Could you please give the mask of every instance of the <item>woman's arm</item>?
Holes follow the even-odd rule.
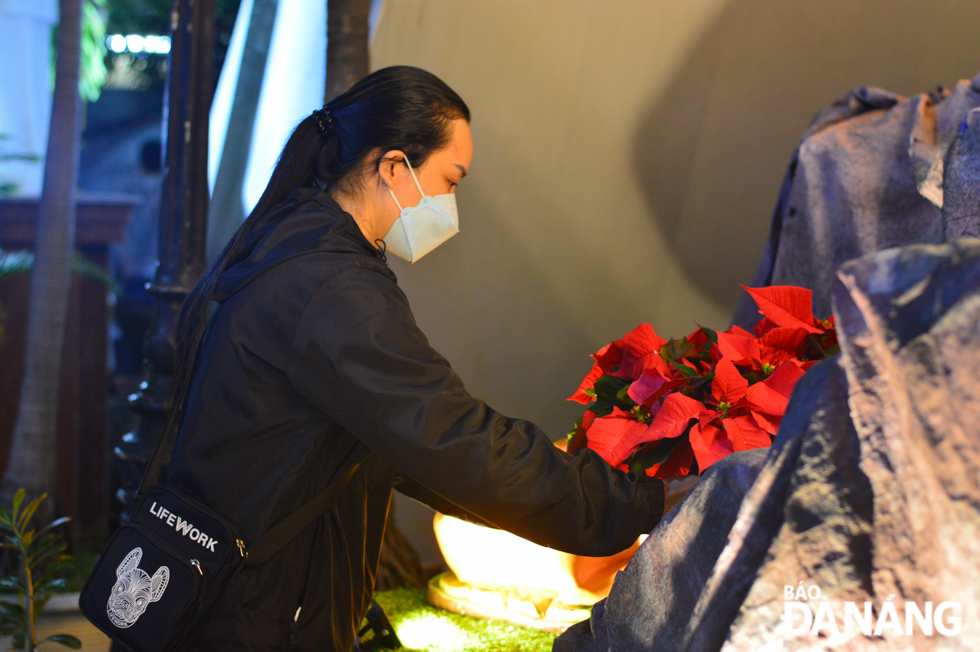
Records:
[[[412,480],[470,513],[536,543],[583,555],[608,555],[629,547],[640,533],[648,532],[661,518],[664,507],[664,484],[659,480],[615,470],[589,449],[573,456],[556,449],[546,435],[531,422],[505,417],[469,394],[446,360],[431,348],[416,324],[403,292],[387,276],[369,269],[351,266],[327,280],[313,296],[299,321],[293,341],[288,374],[294,386],[346,429]]]
[[[395,476],[394,489],[405,495],[418,501],[443,514],[457,518],[474,524],[492,528],[496,528],[496,526],[474,514],[461,508],[457,505],[437,494],[403,474],[399,473]]]

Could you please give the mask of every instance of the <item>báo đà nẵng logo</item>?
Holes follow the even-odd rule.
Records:
[[[875,610],[872,602],[843,602],[843,619],[834,611],[832,601],[823,598],[820,587],[813,585],[805,586],[801,581],[797,587],[784,585],[784,611],[780,619],[786,635],[836,636],[860,633],[867,636],[912,636],[918,634],[929,636],[939,635],[947,637],[958,636],[962,633],[962,604],[954,601],[944,601],[937,604],[931,601],[920,603],[905,601],[900,605],[891,595]],[[812,605],[817,602],[816,610]]]

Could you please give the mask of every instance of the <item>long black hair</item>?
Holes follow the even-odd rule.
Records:
[[[286,142],[266,188],[257,204],[219,256],[207,269],[183,303],[177,320],[175,365],[171,388],[171,405],[175,414],[182,407],[175,403],[191,380],[202,336],[210,314],[210,307],[220,275],[230,263],[241,258],[243,245],[258,220],[297,188],[312,186],[316,180],[321,187],[349,190],[355,188],[365,173],[378,165],[383,154],[394,149],[403,150],[415,166],[421,166],[432,153],[448,145],[451,135],[450,124],[456,119],[470,120],[469,109],[459,95],[436,76],[422,69],[406,66],[394,66],[379,70],[363,78],[324,107],[330,117],[319,111],[301,121]]]

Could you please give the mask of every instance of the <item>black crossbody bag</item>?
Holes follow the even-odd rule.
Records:
[[[229,584],[242,566],[258,566],[267,561],[327,509],[353,477],[364,457],[357,461],[340,478],[249,544],[245,542],[237,525],[206,505],[174,488],[160,483],[161,471],[174,446],[181,416],[186,386],[177,399],[160,440],[141,482],[131,520],[112,535],[81,593],[79,602],[82,613],[100,630],[134,652],[168,652],[180,649],[200,632],[221,589]]]

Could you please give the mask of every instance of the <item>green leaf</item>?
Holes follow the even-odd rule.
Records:
[[[23,614],[24,613],[19,614],[3,609],[2,614],[2,627],[6,630],[15,630],[22,626],[26,619]]]
[[[672,452],[679,444],[688,439],[689,427],[685,434],[679,437],[661,440],[634,453],[626,462],[630,470],[640,474],[644,473],[648,469],[667,460]]]
[[[84,277],[93,279],[103,284],[114,294],[118,294],[120,290],[118,284],[108,271],[81,252],[77,250],[72,253],[71,270]],[[0,278],[31,271],[34,261],[34,254],[29,251],[7,251],[0,249]],[[14,158],[14,155],[0,153],[0,161]],[[38,160],[38,156],[31,160]]]
[[[25,609],[19,604],[3,601],[0,605],[5,612],[13,616],[13,617],[22,619],[26,613]]]
[[[702,326],[701,327],[699,323],[698,326],[708,339],[709,340],[706,344],[701,347],[703,351],[709,351],[711,344],[717,344],[718,340],[718,336],[717,332],[713,329]]]
[[[0,506],[0,524],[9,526],[13,525],[10,515],[9,511],[4,507]]]
[[[34,544],[32,545],[27,544],[27,536],[24,537],[25,549],[27,549],[29,555],[34,555],[52,546],[57,544],[60,539],[56,533],[49,533],[32,542]]]
[[[58,554],[67,549],[67,544],[61,543],[57,545],[46,549],[40,552],[28,557],[27,564],[32,570],[37,567],[40,563],[54,555]]]
[[[597,397],[595,402],[590,405],[588,409],[595,413],[597,417],[605,416],[611,413],[614,406],[621,406],[621,401],[618,396],[620,391],[631,384],[631,381],[623,379],[610,375],[606,375],[601,377],[595,382],[594,387]]]
[[[624,387],[629,385],[631,381],[611,375],[603,375],[593,385],[599,399],[608,396],[614,396]]]
[[[616,398],[626,407],[632,407],[635,403],[629,398],[628,393],[629,388],[632,383],[629,383],[620,389],[616,394]]]
[[[82,649],[82,642],[77,637],[67,634],[58,634],[46,638],[39,642],[39,644],[47,642],[53,642],[72,649]]]
[[[670,364],[676,368],[684,378],[696,378],[700,376],[697,371],[690,367],[677,361],[678,360],[670,360]]]
[[[29,522],[33,517],[35,513],[43,501],[47,498],[47,494],[45,493],[30,502],[20,515],[15,522],[16,527],[21,531],[25,531]]]
[[[49,593],[58,593],[66,591],[68,588],[67,580],[60,578],[50,581],[37,587],[35,593],[40,593],[44,592]]]
[[[118,294],[120,289],[114,278],[102,267],[87,257],[81,251],[74,251],[71,264],[72,270],[84,277],[90,278],[99,282],[106,286],[114,294]]]
[[[34,603],[34,610],[35,618],[42,612],[45,606],[52,596],[54,594],[49,593],[39,596],[35,596]]]
[[[666,362],[671,362],[687,357],[697,357],[698,351],[694,345],[685,337],[680,340],[670,339],[666,344],[661,347],[660,353]]]
[[[26,494],[25,489],[21,488],[16,492],[13,501],[12,506],[13,510],[12,512],[13,516],[12,520],[16,523],[18,515],[19,510],[22,503]]]
[[[807,336],[805,342],[807,346],[807,352],[811,360],[818,360],[823,359],[828,356],[815,337],[812,334]]]
[[[14,632],[18,631],[22,628],[19,623],[15,623],[8,620],[4,620],[0,616],[0,636],[11,636]]]
[[[106,28],[95,2],[86,2],[83,9],[82,20],[82,37],[80,45],[81,55],[81,63],[79,73],[79,92],[83,99],[92,102],[98,100],[106,77],[107,71],[104,60],[107,50],[105,42]]]
[[[37,536],[39,537],[47,533],[57,527],[71,521],[71,517],[62,517],[53,521],[44,527],[38,532]]]
[[[583,418],[579,418],[576,422],[574,427],[566,436],[566,452],[573,454],[587,447],[587,434],[581,429]]]
[[[28,550],[28,558],[34,558],[43,555],[47,557],[53,554],[58,554],[67,550],[67,543],[59,537],[52,537],[50,540],[45,542],[44,545],[37,545]]]

